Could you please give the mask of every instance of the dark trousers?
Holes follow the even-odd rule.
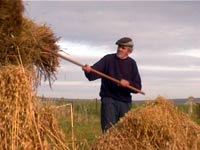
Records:
[[[102,132],[104,132],[113,125],[117,122],[118,122],[120,118],[124,116],[124,114],[128,112],[131,108],[131,102],[124,102],[117,100],[114,99],[109,97],[103,97],[101,100],[101,124]]]

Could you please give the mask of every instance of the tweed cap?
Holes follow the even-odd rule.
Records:
[[[135,46],[134,45],[134,44],[132,39],[128,37],[124,37],[120,39],[115,43],[118,45],[126,46],[131,47]]]

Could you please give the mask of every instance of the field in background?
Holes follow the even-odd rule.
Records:
[[[59,124],[59,127],[62,129],[66,136],[66,141],[72,145],[74,141],[74,143],[76,148],[79,149],[88,149],[88,147],[97,137],[101,136],[100,117],[100,100],[95,99],[93,100],[67,100],[63,98],[59,99],[44,99],[43,97],[42,102],[43,102],[47,103],[57,108],[55,114]],[[199,124],[200,124],[200,106],[195,103],[192,106],[192,111],[191,109],[191,105],[185,101],[183,102],[185,103],[176,102],[175,100],[175,104],[180,111],[184,112],[189,114],[193,120]],[[71,124],[72,126],[71,114],[70,107],[66,106],[67,107],[61,107],[66,105],[67,104],[71,104],[73,107],[73,124],[74,138],[72,138],[72,133],[73,135]],[[132,107],[132,109],[139,107],[145,103],[144,101],[139,101],[141,102],[133,102]]]

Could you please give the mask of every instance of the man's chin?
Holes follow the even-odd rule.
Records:
[[[119,54],[117,54],[117,57],[121,59],[126,59],[127,57],[127,56]]]
[[[117,57],[121,58],[122,56],[123,58],[123,55],[118,53],[117,52]]]

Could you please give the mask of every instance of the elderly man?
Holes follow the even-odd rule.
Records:
[[[141,80],[137,65],[134,59],[130,58],[129,55],[133,52],[133,48],[134,44],[132,39],[128,37],[123,37],[116,42],[117,46],[117,52],[113,54],[109,54],[105,56],[98,61],[94,65],[90,66],[86,64],[83,68],[85,75],[89,81],[96,80],[96,79],[101,78],[101,83],[100,93],[101,101],[101,123],[102,131],[104,132],[113,125],[131,109],[131,104],[132,100],[131,93],[138,93],[127,88],[128,84],[138,89],[141,89]],[[112,81],[111,81],[96,74],[92,72],[91,71],[91,67],[92,68],[106,74],[119,80],[120,80],[120,84],[117,84]]]

